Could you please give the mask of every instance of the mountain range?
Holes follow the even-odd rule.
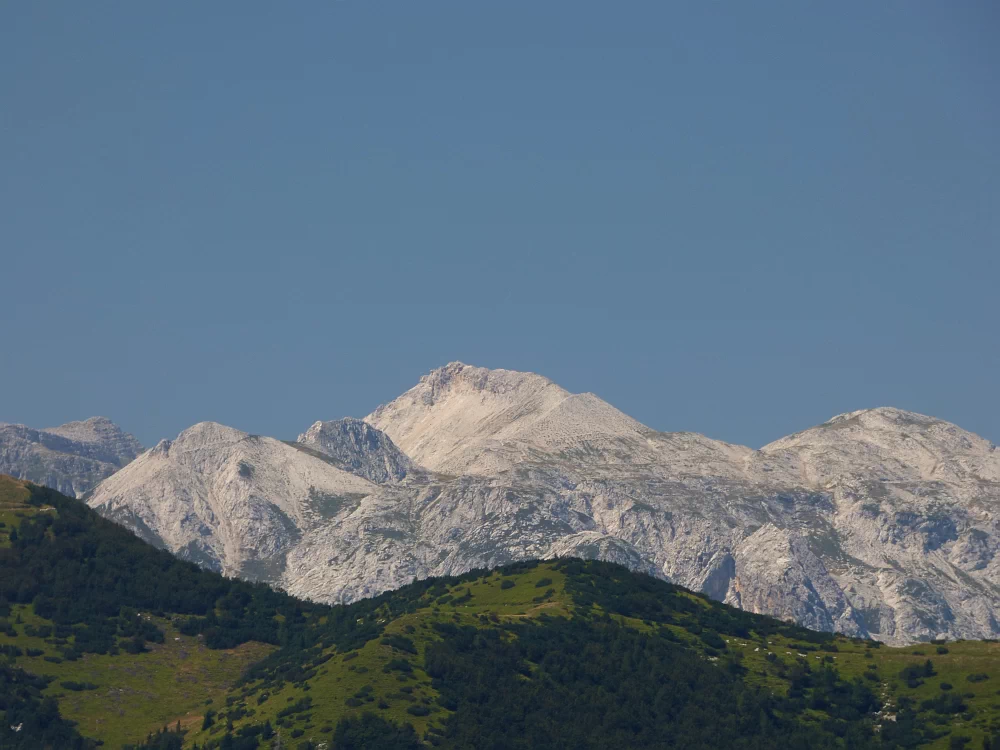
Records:
[[[317,422],[291,443],[208,423],[196,424],[171,441],[163,441],[97,485],[86,498],[91,507],[159,547],[225,574],[266,581],[301,597],[329,603],[348,603],[430,576],[451,575],[532,558],[585,557],[621,563],[749,611],[768,614],[815,628],[899,644],[941,638],[990,638],[1000,633],[1000,571],[997,503],[1000,499],[1000,454],[992,443],[942,420],[888,407],[852,412],[755,450],[684,432],[657,432],[591,394],[572,394],[540,375],[451,364],[425,375],[416,386],[364,418]]]

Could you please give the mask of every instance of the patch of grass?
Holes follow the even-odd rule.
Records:
[[[17,633],[14,637],[0,632],[0,646],[11,645],[20,648],[25,654],[14,659],[16,665],[36,674],[55,677],[43,693],[57,699],[62,716],[77,722],[83,735],[104,741],[110,749],[142,740],[148,733],[166,725],[187,727],[196,722],[200,726],[206,699],[222,700],[248,666],[274,649],[270,646],[250,643],[231,650],[211,650],[202,645],[198,637],[181,636],[166,619],[156,621],[167,635],[163,644],[147,644],[148,652],[135,655],[124,654],[110,655],[85,654],[71,662],[54,656],[60,647],[53,643],[54,639],[27,635],[25,630],[52,628],[52,623],[36,616],[29,605],[15,605],[8,619]]]
[[[1000,697],[993,682],[1000,678],[1000,643],[961,641],[948,643],[947,653],[913,653],[924,649],[909,647],[870,647],[868,642],[839,637],[835,639],[836,652],[804,651],[811,645],[775,635],[762,646],[759,638],[730,639],[729,648],[741,655],[742,665],[748,670],[747,679],[755,680],[778,694],[787,694],[787,682],[777,676],[782,664],[786,669],[798,662],[807,661],[814,669],[826,659],[846,678],[863,678],[885,701],[890,714],[901,701],[912,700],[922,717],[934,720],[944,716],[924,707],[950,694],[960,694],[967,710],[949,717],[950,722],[943,725],[942,736],[919,747],[933,750],[949,748],[951,733],[972,738],[968,747],[979,748],[985,735],[992,737],[1000,726]],[[919,684],[911,688],[901,675],[909,669],[922,671],[928,659],[932,661],[934,676],[923,676]],[[776,656],[768,661],[768,652]]]

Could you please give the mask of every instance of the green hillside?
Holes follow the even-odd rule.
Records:
[[[247,668],[278,647],[301,637],[324,609],[303,603],[261,586],[223,579],[143,543],[127,531],[103,519],[80,502],[43,488],[0,476],[0,708],[7,716],[0,728],[0,748],[85,748],[102,741],[111,748],[138,741],[167,721],[202,712],[207,700],[220,700]]]
[[[0,477],[0,712],[0,748],[118,748],[129,744],[163,748],[477,748],[785,748],[997,747],[1000,730],[1000,643],[965,642],[896,648],[824,634],[730,608],[677,587],[609,564],[571,560],[527,563],[419,583],[345,608],[308,604],[258,585],[221,578],[155,549],[75,501],[43,488]]]

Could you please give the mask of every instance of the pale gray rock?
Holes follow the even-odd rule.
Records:
[[[297,444],[316,451],[334,460],[344,469],[379,484],[401,480],[416,468],[414,464],[392,441],[386,434],[362,420],[353,418],[345,418],[332,421],[317,421],[304,433],[298,437]]]
[[[164,440],[97,487],[87,502],[100,513],[132,529],[141,537],[180,556],[227,575],[275,581],[284,573],[286,553],[306,532],[373,491],[375,485],[295,447],[272,438],[253,435],[215,423],[204,422],[187,429],[172,441]]]
[[[389,435],[404,453],[424,467],[446,474],[494,475],[528,461],[554,456],[579,456],[592,463],[596,459],[633,463],[645,457],[617,451],[618,446],[634,448],[651,430],[591,394],[571,394],[542,376],[505,370],[490,370],[452,363],[423,377],[419,384],[394,401],[380,407],[365,420]]]
[[[429,576],[454,574],[523,559],[580,556],[611,560],[708,594],[735,606],[824,629],[902,644],[934,638],[979,638],[1000,636],[1000,457],[993,444],[944,421],[892,408],[848,413],[755,451],[691,433],[661,433],[648,428],[591,394],[572,394],[539,375],[450,364],[425,376],[417,386],[365,418],[374,430],[367,435],[354,421],[316,424],[297,447],[213,428],[197,428],[196,462],[172,445],[149,452],[96,488],[90,504],[167,548],[228,572],[267,580],[298,595],[327,602],[349,602]]]
[[[808,541],[790,531],[768,523],[740,541],[732,551],[733,566],[725,603],[750,611],[766,613],[802,624],[815,630],[836,631],[855,636],[867,633],[866,629],[858,621],[840,586],[832,578],[822,562],[810,548]]]
[[[94,417],[84,421],[72,422],[56,427],[39,430],[18,424],[0,424],[0,473],[31,481],[37,484],[51,487],[67,495],[81,497],[99,482],[127,464],[143,451],[137,439],[104,417]]]

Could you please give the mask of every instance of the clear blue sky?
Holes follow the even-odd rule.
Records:
[[[1000,5],[986,2],[694,2],[347,0],[343,2],[5,3],[0,10],[0,275],[3,290],[0,419],[42,427],[95,414],[108,415],[149,444],[206,418],[289,439],[316,419],[365,414],[449,360],[540,372],[573,391],[592,391],[658,430],[692,430],[754,447],[844,411],[886,404],[940,416],[1000,442],[998,286],[1000,271]]]

